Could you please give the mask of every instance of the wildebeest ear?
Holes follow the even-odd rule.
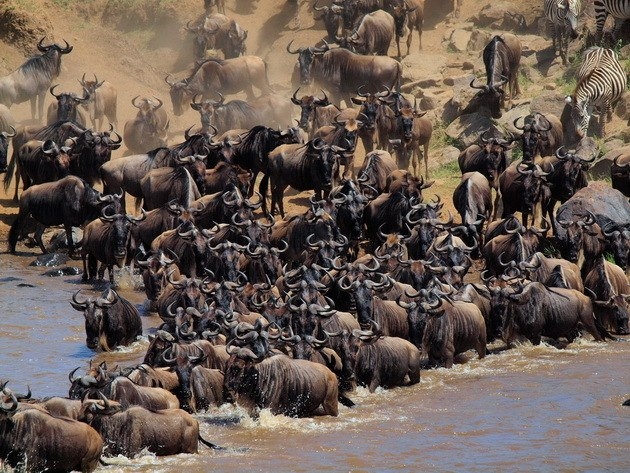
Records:
[[[351,97],[351,100],[354,104],[358,105],[362,105],[363,104],[363,100],[359,99],[355,97]]]

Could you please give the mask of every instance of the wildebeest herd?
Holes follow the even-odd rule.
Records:
[[[328,42],[286,50],[298,56],[293,75],[294,92],[289,97],[271,91],[263,59],[245,55],[248,32],[226,15],[224,1],[205,1],[205,14],[188,22],[198,60],[190,76],[178,81],[166,76],[174,115],[181,115],[188,106],[200,113],[201,127],[187,130],[180,144],[167,145],[169,119],[163,101],[156,97],[134,97],[137,116],[125,122],[123,136],[117,134],[116,86],[104,80],[80,78],[83,95],[55,91],[62,55],[71,53],[72,45],[37,44],[41,52],[0,82],[0,101],[7,106],[31,99],[33,117],[43,118],[43,95],[47,89],[57,99],[45,126],[12,126],[0,132],[0,171],[5,171],[5,187],[23,181],[18,213],[8,235],[8,250],[14,254],[30,218],[36,221],[35,240],[45,254],[44,228],[63,224],[70,253],[82,257],[84,282],[103,278],[107,269],[110,286],[97,298],[76,292],[68,303],[84,314],[87,347],[107,351],[135,342],[143,333],[139,310],[115,291],[114,267],[132,266],[141,273],[150,311],[162,319],[160,329],[149,335],[149,345],[142,364],[115,370],[101,364],[78,376],[71,370],[68,398],[35,399],[14,393],[4,383],[0,400],[0,458],[11,466],[22,465],[28,470],[93,471],[102,455],[133,455],[145,449],[160,455],[197,452],[200,438],[195,412],[232,402],[256,415],[263,407],[288,416],[339,415],[338,402],[351,408],[354,387],[388,388],[419,383],[421,367],[452,366],[457,356],[472,349],[483,359],[490,343],[565,339],[569,343],[586,333],[598,342],[628,334],[630,219],[627,155],[615,159],[611,172],[615,186],[588,181],[588,171],[598,152],[587,132],[593,104],[600,109],[600,131],[627,82],[615,51],[598,47],[585,50],[579,80],[561,118],[537,112],[513,121],[520,134],[479,133],[478,142],[461,151],[458,162],[463,176],[452,197],[458,217],[444,211],[441,197],[429,199],[428,153],[433,124],[401,90],[401,62],[386,55],[391,43],[407,34],[407,55],[415,30],[421,39],[424,2],[417,0],[355,0],[314,7],[325,23]],[[519,93],[517,78],[522,46],[518,37],[507,33],[493,37],[482,53],[488,81],[479,90],[462,113],[483,109],[497,117]],[[288,188],[313,191],[307,210],[284,214],[284,191]],[[366,153],[360,167],[353,165],[359,137]],[[111,152],[124,144],[132,155],[111,160]],[[222,52],[225,59],[204,58],[209,47]],[[245,92],[248,100],[225,100],[224,95]],[[82,241],[73,241],[72,227],[83,226]],[[127,210],[126,197],[136,198],[135,214]],[[520,148],[522,159],[510,161],[511,151]],[[297,126],[282,128],[296,116]],[[7,166],[10,137],[13,152]]]

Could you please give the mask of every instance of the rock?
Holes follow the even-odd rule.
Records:
[[[559,118],[561,116],[565,106],[565,96],[560,92],[543,92],[532,99],[530,106],[530,113],[538,112],[544,115],[550,113],[555,115]]]
[[[474,70],[475,66],[474,63],[468,61],[464,61],[462,65],[462,69],[465,70]]]
[[[630,117],[630,95],[626,91],[617,103],[617,104],[614,110],[615,115],[620,118],[627,121]]]
[[[513,124],[515,119],[519,118],[524,117],[530,114],[529,108],[531,104],[527,103],[523,103],[525,104],[518,105],[507,111],[504,111],[501,118],[496,121],[506,130],[516,135],[520,135],[522,131],[515,128]],[[519,120],[519,123],[522,127],[522,120]]]
[[[30,263],[29,266],[42,267],[52,267],[61,265],[66,263],[69,259],[68,255],[64,254],[56,253],[48,253],[50,254],[41,255],[36,258],[36,260]]]
[[[441,164],[448,164],[457,161],[460,153],[459,149],[453,146],[447,146],[441,152],[442,156],[442,160]]]
[[[44,276],[53,277],[68,276],[81,274],[83,272],[80,268],[68,266],[63,267],[47,271],[43,273]]]
[[[425,81],[432,83],[438,84],[442,82],[442,72],[446,66],[446,57],[443,55],[424,53],[422,54],[411,54],[403,59],[401,63],[403,67],[403,83],[419,83]]]
[[[47,247],[50,252],[54,252],[60,249],[64,249],[68,247],[67,242],[65,230],[60,230],[55,233],[51,236],[50,241],[47,246]],[[77,227],[73,227],[72,232],[72,238],[75,245],[82,240],[83,233],[81,229]]]
[[[466,51],[473,53],[477,53],[483,50],[490,41],[492,39],[493,35],[486,31],[480,30],[473,30],[471,34],[470,33],[470,38],[466,46]]]
[[[461,116],[455,119],[446,129],[446,134],[451,138],[455,140],[460,144],[462,148],[466,147],[476,142],[480,134],[488,130],[487,136],[491,136],[500,137],[504,136],[504,131],[500,129],[490,117],[479,113],[474,113]]]
[[[492,4],[488,4],[483,7],[478,14],[474,15],[471,20],[476,27],[498,28],[502,25],[505,14],[505,7],[499,6],[495,6]]]
[[[419,105],[421,110],[435,110],[440,105],[439,98],[435,95],[427,92],[426,91],[420,101]]]
[[[537,33],[538,20],[543,14],[543,7],[542,2],[534,4],[531,2],[522,2],[518,4],[514,2],[493,2],[495,3],[485,5],[479,13],[470,18],[470,19],[476,27],[486,27],[506,31],[512,31],[521,33],[527,30],[532,30]]]
[[[462,29],[454,29],[449,39],[448,48],[454,50],[458,52],[463,52],[467,51],[468,45],[471,39],[472,33],[469,31]]]

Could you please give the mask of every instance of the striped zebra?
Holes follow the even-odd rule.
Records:
[[[584,51],[582,64],[577,74],[577,85],[572,95],[566,97],[567,106],[564,111],[561,120],[565,129],[565,137],[570,141],[574,138],[578,140],[586,135],[593,109],[597,107],[599,114],[599,136],[605,136],[605,123],[612,119],[613,108],[626,90],[627,82],[626,73],[619,61],[615,50],[598,47],[593,47]],[[571,113],[567,117],[567,108]]]
[[[578,36],[578,19],[581,9],[581,0],[545,0],[544,7],[544,14],[551,26],[554,51],[558,52],[562,60],[563,65],[567,65],[567,56],[569,41],[569,37],[575,40]]]
[[[598,39],[602,37],[604,26],[608,15],[612,16],[615,20],[615,24],[612,33],[613,42],[617,32],[624,20],[630,19],[630,0],[594,0],[594,8],[596,23],[596,31]]]

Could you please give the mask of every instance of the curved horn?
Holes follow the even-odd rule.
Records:
[[[49,88],[49,90],[50,94],[54,96],[58,101],[61,94],[58,95],[54,93],[54,89],[58,86],[60,85],[58,84],[56,84]]]
[[[287,44],[286,48],[287,52],[291,54],[297,54],[301,51],[298,49],[294,51],[291,51],[290,48],[294,40],[292,40]]]

